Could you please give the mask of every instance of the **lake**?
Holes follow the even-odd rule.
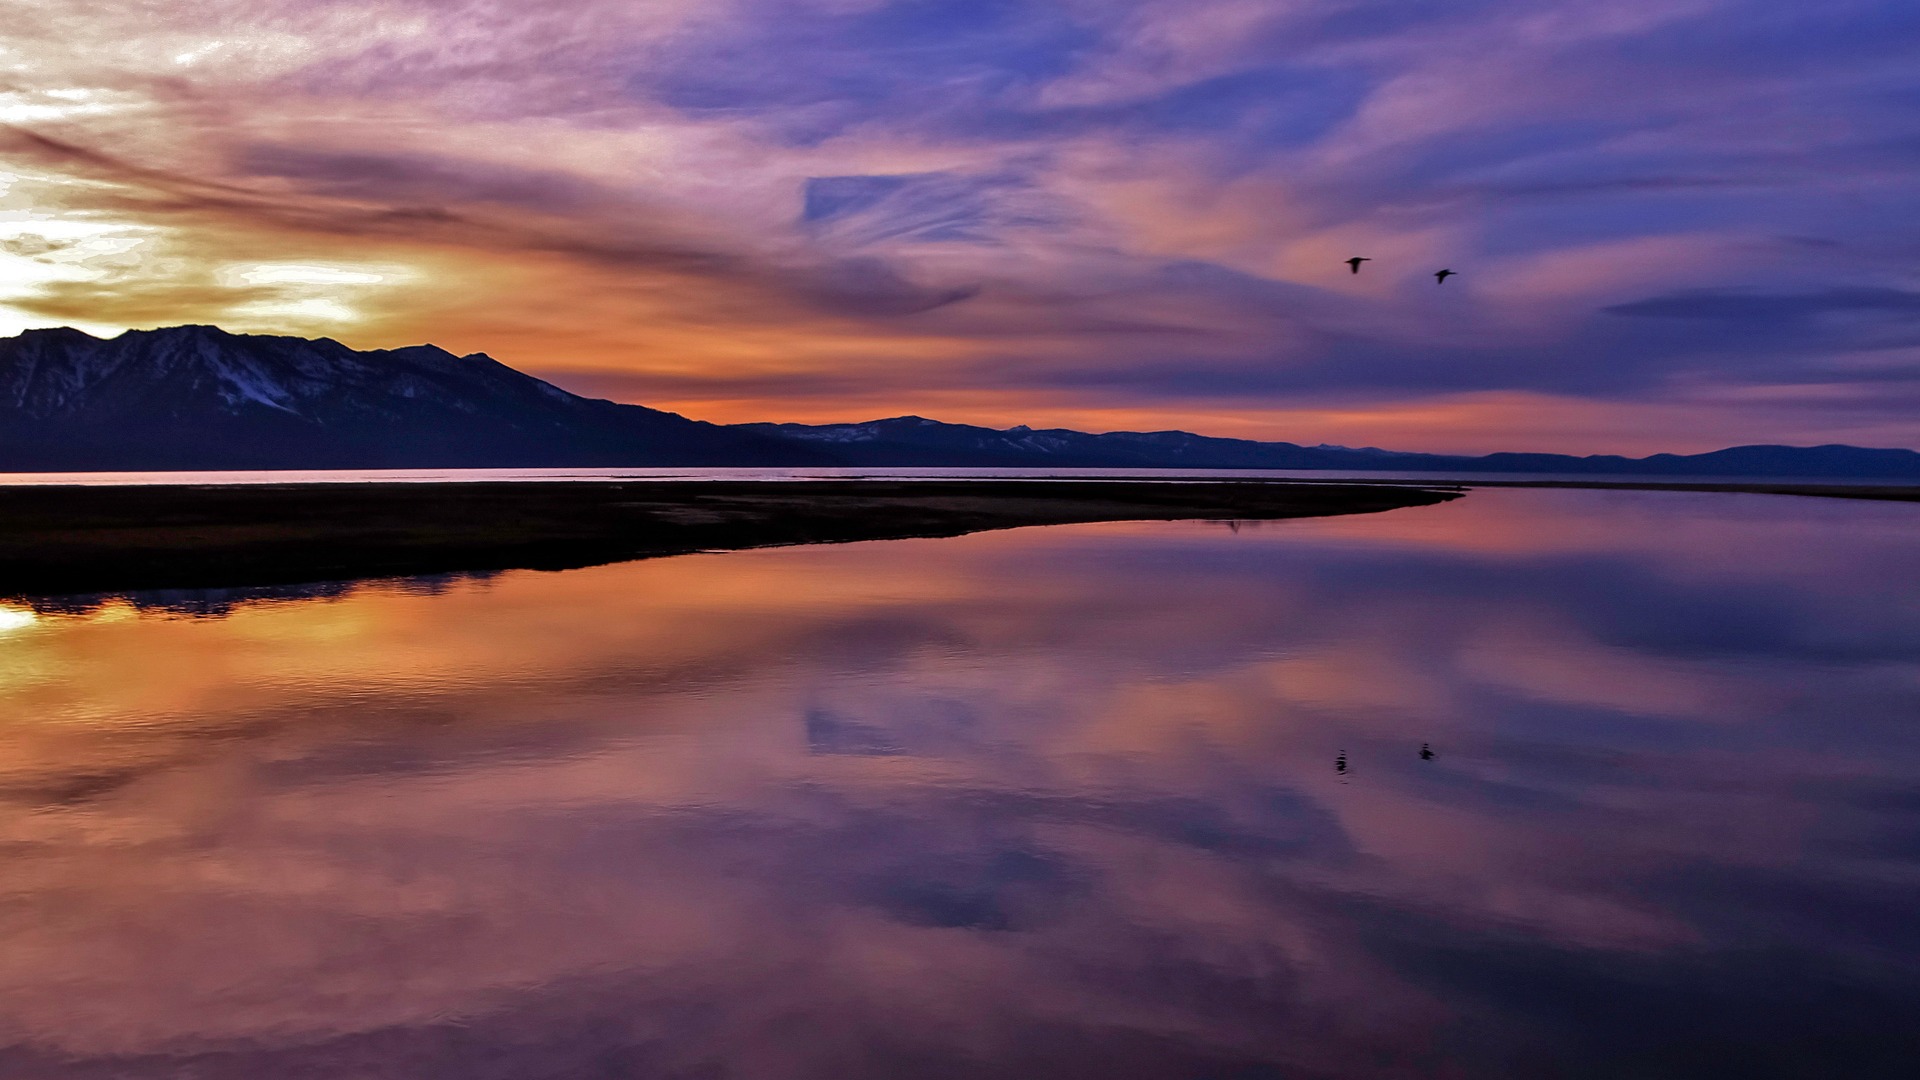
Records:
[[[1920,1039],[1920,506],[1807,498],[1662,492],[1481,490],[1450,504],[1353,517],[1241,524],[1113,524],[686,556],[594,568],[288,589],[160,594],[0,607],[0,1076],[26,1078],[559,1080],[563,1078],[814,1078],[1910,1077]]]
[[[1409,482],[1417,484],[1591,483],[1720,486],[1731,484],[1913,486],[1911,479],[1832,476],[1774,477],[1759,476],[1390,470],[1286,470],[1270,469],[885,467],[656,467],[586,468],[392,469],[0,473],[0,487],[255,486],[293,484],[567,482],[638,480],[696,482],[722,480],[775,482],[860,479],[919,480],[988,479],[1138,479],[1239,481],[1265,479],[1320,481]]]

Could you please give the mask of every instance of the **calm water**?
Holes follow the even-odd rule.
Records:
[[[424,483],[643,480],[680,481],[734,480],[783,481],[850,479],[1112,479],[1139,478],[1213,480],[1283,479],[1320,480],[1395,480],[1425,483],[1483,483],[1491,481],[1551,481],[1721,484],[1780,482],[1801,485],[1836,484],[1899,485],[1906,482],[1887,478],[1803,477],[1774,478],[1713,476],[1328,470],[902,467],[790,467],[744,468],[706,467],[698,468],[586,468],[314,470],[0,473],[0,487],[69,486],[159,486],[182,485],[243,486],[296,483]]]
[[[380,584],[299,594],[186,594],[0,612],[0,1076],[28,1078],[712,1078],[1911,1077],[1920,1040],[1920,508],[1773,496],[1484,490],[1447,506],[1267,526],[1112,525],[687,557],[559,573]]]

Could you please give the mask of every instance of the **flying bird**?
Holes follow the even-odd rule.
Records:
[[[1367,261],[1373,261],[1369,258],[1363,257],[1354,257],[1344,261],[1350,266],[1352,273],[1356,275],[1360,272],[1361,264]]]
[[[1434,274],[1437,283],[1444,283],[1447,277],[1453,276],[1457,273],[1449,269],[1442,269]]]
[[[1431,760],[1436,756],[1431,748],[1430,743],[1423,743],[1418,756],[1423,760]]]

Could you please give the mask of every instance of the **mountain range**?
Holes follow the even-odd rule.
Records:
[[[1088,433],[1064,429],[992,429],[909,416],[855,424],[712,424],[649,408],[577,396],[480,354],[459,356],[430,345],[362,352],[328,339],[233,334],[211,326],[183,326],[97,338],[75,329],[32,330],[0,341],[0,471],[199,470],[369,468],[747,466],[1274,469],[1920,479],[1920,452],[1843,446],[1743,446],[1702,454],[1638,458],[1521,453],[1462,456],[1217,438],[1177,431]]]
[[[330,339],[237,335],[210,326],[181,326],[98,339],[75,329],[31,330],[0,342],[0,471],[391,468],[416,467],[831,464],[836,459],[787,440],[687,419],[676,414],[573,395],[479,354],[460,357],[431,345],[361,353]]]

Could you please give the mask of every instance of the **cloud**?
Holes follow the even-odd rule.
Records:
[[[259,297],[221,290],[231,264],[379,262],[413,272],[375,297],[318,291],[298,302],[356,314],[340,335],[365,345],[450,341],[540,371],[596,372],[610,385],[699,387],[708,415],[820,414],[832,392],[858,410],[1000,394],[1010,421],[1170,408],[1191,420],[1313,442],[1310,404],[1374,400],[1392,415],[1420,396],[1527,394],[1619,412],[1623,439],[1658,440],[1626,414],[1653,399],[1720,410],[1714,422],[1671,427],[1673,441],[1542,449],[1699,449],[1693,430],[1743,430],[1763,442],[1781,414],[1743,404],[1746,390],[1906,379],[1904,295],[1920,236],[1909,209],[1920,161],[1920,26],[1887,0],[1306,0],[1282,5],[1251,0],[741,0],[667,3],[215,0],[188,6],[19,4],[0,113],[30,124],[7,131],[0,257],[1,323],[92,317],[92,326],[217,319],[258,308]],[[132,257],[50,277],[48,216],[143,239]],[[1853,438],[1854,414],[1815,394],[1794,428]],[[1444,264],[1462,273],[1438,293],[1427,275]],[[1340,262],[1353,253],[1375,260],[1356,278]]]
[[[275,144],[258,144],[239,148],[234,167],[243,175],[295,181],[305,193],[401,204],[438,205],[486,203],[550,213],[578,211],[613,202],[617,195],[572,174],[560,171],[469,160],[422,153],[382,153],[363,150],[334,151]]]
[[[953,172],[815,177],[805,180],[801,221],[812,234],[838,244],[861,246],[891,242],[990,244],[1012,239],[1013,233],[1061,230],[1074,223],[1074,208],[1064,200],[1048,194],[1030,179],[1011,173],[979,176]]]
[[[817,141],[878,118],[951,111],[963,115],[993,101],[1021,97],[1073,68],[1075,52],[1095,41],[1091,29],[1063,10],[1019,0],[932,0],[851,5],[839,10],[800,0],[743,3],[729,20],[710,22],[682,38],[671,41],[630,81],[632,92],[694,114],[757,115],[784,137],[799,142]]]
[[[1701,291],[1681,292],[1604,308],[1607,313],[1633,317],[1721,320],[1751,324],[1796,322],[1827,314],[1854,312],[1882,312],[1920,316],[1920,293],[1887,288],[1855,288],[1834,288],[1811,294],[1772,294]]]

